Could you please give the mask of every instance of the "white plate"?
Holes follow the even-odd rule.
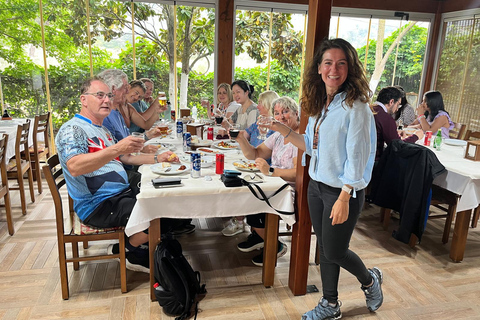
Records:
[[[467,145],[467,141],[463,140],[455,139],[446,139],[444,140],[445,144],[455,146],[465,146]]]
[[[417,129],[413,128],[407,128],[409,127],[403,129],[403,130],[406,134],[410,135],[414,134]]]
[[[201,167],[204,168],[212,166],[215,162],[215,156],[202,156],[201,159]]]
[[[214,149],[206,147],[199,147],[201,148],[197,148],[195,152],[199,152],[203,154],[201,155],[214,155],[220,153],[221,153],[221,151]]]
[[[190,165],[186,163],[173,163],[164,162],[156,164],[155,164],[150,167],[151,171],[154,173],[164,175],[177,175],[181,174],[190,170]],[[178,170],[182,165],[186,167],[186,168],[182,170]],[[172,168],[169,170],[167,169]]]
[[[252,160],[248,160],[244,162],[242,161],[235,161],[233,164],[236,169],[241,171],[252,172],[256,172],[260,171],[258,168],[253,166],[255,163],[256,162]]]
[[[238,148],[239,146],[240,145],[236,142],[232,142],[229,140],[221,140],[219,141],[215,141],[212,145],[217,148],[223,150],[233,150]]]

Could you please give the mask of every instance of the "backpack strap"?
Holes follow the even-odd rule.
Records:
[[[243,179],[242,178],[244,185],[245,185],[249,188],[253,195],[258,199],[266,202],[268,206],[275,210],[277,212],[281,214],[288,215],[292,215],[296,212],[290,212],[279,210],[275,208],[270,204],[269,199],[273,197],[290,185],[286,183],[278,189],[271,195],[267,197],[261,187],[256,184],[250,183]],[[259,196],[255,190],[254,191],[254,186],[255,187],[260,195]]]

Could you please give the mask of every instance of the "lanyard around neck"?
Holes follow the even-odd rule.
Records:
[[[326,108],[325,111],[321,117],[317,117],[317,119],[314,126],[314,132],[313,149],[317,149],[318,147],[319,129],[321,125],[327,116],[328,108]]]

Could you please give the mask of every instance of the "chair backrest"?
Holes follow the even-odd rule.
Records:
[[[3,189],[5,187],[8,192],[8,184],[7,175],[6,164],[5,159],[8,141],[8,136],[7,134],[3,134],[3,135],[0,139],[0,165],[1,183],[1,187],[0,189]],[[2,193],[1,190],[0,193]]]
[[[467,125],[459,123],[454,123],[454,128],[450,130],[449,135],[450,138],[455,139],[462,139],[463,136]]]
[[[17,130],[15,145],[15,156],[17,160],[17,166],[19,166],[20,160],[23,159],[30,163],[30,159],[29,146],[28,140],[30,127],[31,123],[28,118],[25,123],[18,125]]]
[[[464,140],[470,140],[472,138],[480,139],[480,131],[477,131],[467,130],[467,132],[466,132]]]
[[[57,229],[57,233],[58,237],[62,237],[65,232],[64,228],[63,207],[60,191],[61,188],[66,185],[66,183],[63,174],[63,170],[60,165],[58,154],[55,154],[48,159],[47,160],[47,165],[43,166],[43,172],[51,193],[54,202],[56,218]]]
[[[43,140],[45,145],[45,149],[48,152],[47,157],[50,155],[48,147],[49,147],[48,126],[49,126],[50,112],[48,112],[48,113],[40,115],[35,116],[34,120],[33,133],[32,138],[33,136],[33,142],[34,152],[38,154],[38,141],[37,141],[39,133],[43,133]]]

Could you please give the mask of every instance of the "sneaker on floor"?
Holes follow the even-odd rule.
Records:
[[[365,294],[367,307],[371,312],[375,311],[382,305],[383,301],[383,295],[382,291],[381,286],[383,282],[383,275],[380,269],[376,267],[368,270],[371,275],[373,279],[373,283],[370,287],[366,287],[362,286],[361,288]]]
[[[226,227],[222,230],[222,234],[225,236],[234,236],[236,235],[244,232],[245,228],[243,221],[240,221],[235,218],[231,218],[233,219],[230,219]]]
[[[107,254],[111,255],[114,254],[119,254],[119,244],[117,243],[113,244],[110,244],[107,248]],[[118,258],[116,258],[114,259],[120,262],[120,259]]]
[[[287,245],[279,241],[278,242],[278,247],[277,254],[277,258],[279,258],[285,255],[287,251]],[[263,266],[263,252],[259,255],[255,256],[252,260],[253,264],[257,265],[258,266]]]
[[[237,246],[238,249],[243,252],[250,252],[254,250],[263,248],[264,246],[264,240],[253,230],[251,234],[247,237],[246,241],[239,243]]]
[[[196,227],[195,225],[191,224],[186,224],[172,230],[171,233],[172,235],[176,236],[184,234],[189,234],[195,231]]]
[[[341,302],[337,300],[337,305],[334,307],[328,304],[330,303],[323,297],[316,307],[312,310],[307,312],[302,315],[302,320],[310,320],[339,319],[342,317],[341,310],[340,312]]]
[[[129,270],[139,272],[149,273],[149,262],[148,255],[146,258],[143,254],[139,254],[138,255],[136,251],[127,253],[126,260],[126,268]]]

